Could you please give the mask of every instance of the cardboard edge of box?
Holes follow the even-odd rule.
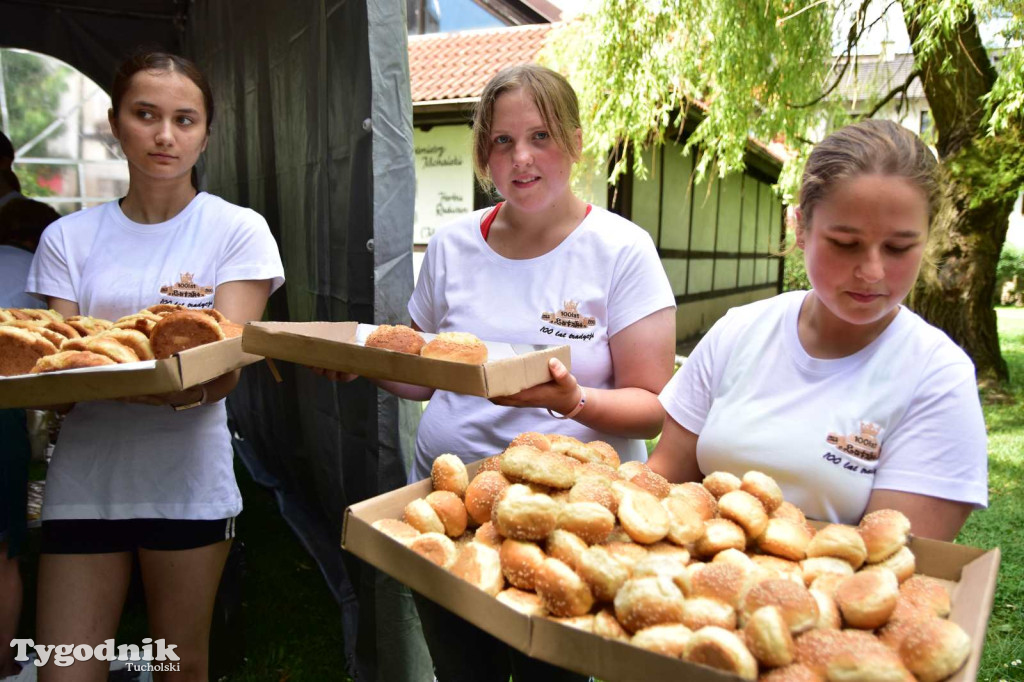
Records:
[[[595,648],[593,636],[547,619],[523,615],[498,602],[492,597],[413,552],[399,542],[373,528],[371,524],[380,518],[400,518],[407,503],[431,492],[430,480],[425,480],[350,506],[345,512],[342,533],[342,547],[442,606],[458,604],[462,617],[526,654],[554,664],[605,679],[624,680],[645,680],[677,677],[684,671],[692,682],[715,682],[740,679],[732,675],[645,651],[623,642],[602,639],[602,646]],[[1000,549],[987,550],[912,537],[910,546],[917,560],[918,572],[956,583],[953,589],[953,606],[949,618],[970,634],[972,641],[971,653],[966,663],[948,682],[968,682],[976,679],[980,665],[1000,561]],[[471,479],[479,464],[469,466]]]
[[[140,371],[132,370],[121,372],[110,370],[101,372],[66,374],[42,374],[5,385],[0,381],[0,408],[41,406],[90,400],[98,400],[174,392],[208,381],[228,372],[259,361],[261,357],[242,352],[241,337],[236,337],[186,350],[167,359],[157,361],[152,369]]]
[[[354,344],[358,323],[350,322],[255,322],[245,325],[242,337],[242,349],[261,356],[340,371],[357,373],[370,378],[401,381],[484,397],[508,395],[549,380],[548,358],[555,357],[571,368],[569,346],[560,346],[477,365],[471,365],[428,358]]]

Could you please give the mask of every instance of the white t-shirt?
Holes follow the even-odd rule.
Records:
[[[572,372],[583,387],[614,388],[609,338],[653,312],[675,306],[673,293],[650,236],[637,225],[595,206],[581,224],[556,248],[536,258],[517,260],[502,257],[490,248],[481,234],[480,223],[487,210],[477,211],[443,228],[431,239],[409,308],[412,320],[426,332],[463,331],[485,340],[522,344],[570,345]],[[417,436],[415,465],[409,480],[427,477],[434,457],[450,452],[469,462],[501,452],[514,437],[525,431],[570,435],[585,442],[598,439],[611,443],[624,461],[646,459],[644,441],[605,435],[571,420],[555,420],[544,409],[500,407],[483,398],[438,390],[434,393],[423,416]]]
[[[973,365],[967,355],[940,331],[903,306],[879,337],[855,354],[834,360],[809,357],[798,339],[798,315],[806,293],[801,290],[734,309],[715,324],[660,396],[667,413],[685,428],[699,435],[696,454],[701,472],[724,470],[738,475],[755,468],[776,478],[788,500],[800,507],[811,518],[851,524],[859,522],[874,488],[916,493],[982,506],[987,505],[987,442]]]
[[[43,303],[36,298],[24,292],[26,278],[33,259],[33,253],[8,245],[0,245],[0,307],[19,308],[43,308]]]
[[[196,308],[213,307],[215,287],[229,281],[272,280],[271,292],[283,283],[283,268],[277,246],[262,215],[202,192],[178,215],[163,223],[147,225],[129,221],[116,201],[64,217],[46,228],[29,274],[27,290],[37,295],[57,297],[77,302],[81,314],[114,319],[164,301]],[[66,418],[48,472],[42,519],[126,519],[130,518],[219,519],[238,515],[242,501],[233,475],[231,446],[224,401],[177,413],[170,408],[105,401],[78,403]]]

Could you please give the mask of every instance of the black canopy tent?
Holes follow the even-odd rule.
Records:
[[[118,62],[137,46],[157,47],[192,57],[205,70],[214,91],[216,110],[212,137],[200,170],[203,188],[264,214],[280,247],[288,281],[269,301],[269,318],[277,320],[353,320],[382,323],[406,320],[405,304],[412,290],[412,220],[414,193],[411,111],[403,0],[49,0],[0,0],[0,46],[27,49],[59,58],[108,88]],[[403,460],[415,411],[363,381],[335,385],[302,368],[280,363],[284,381],[277,385],[264,364],[249,367],[229,402],[238,451],[257,480],[275,489],[283,514],[318,563],[341,608],[349,673],[361,679],[432,679],[420,639],[401,636],[401,629],[418,628],[410,600],[394,583],[339,549],[343,511],[347,505],[405,483]]]

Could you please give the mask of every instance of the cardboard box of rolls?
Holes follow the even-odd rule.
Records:
[[[560,435],[523,434],[501,455],[464,467],[454,455],[442,455],[435,463],[432,478],[351,506],[345,513],[342,547],[526,654],[604,680],[684,679],[698,682],[735,679],[785,681],[975,680],[999,566],[999,549],[988,551],[913,537],[908,519],[888,509],[868,515],[858,527],[807,522],[800,509],[783,500],[776,482],[759,471],[739,477],[718,471],[699,483],[672,485],[640,463],[619,464],[614,450],[600,442],[584,444]]]
[[[113,321],[83,316],[64,318],[56,311],[24,309],[0,309],[0,408],[44,406],[89,400],[110,399],[175,392],[203,383],[261,358],[244,354],[241,349],[241,326],[231,322],[215,309],[193,310],[163,303]]]
[[[256,322],[246,325],[243,335],[243,350],[248,353],[380,379],[398,381],[485,397],[509,395],[550,380],[548,359],[555,356],[570,367],[569,346],[546,346],[520,345],[483,341],[470,334],[454,332],[437,335],[417,332],[403,325],[369,325],[350,322]]]

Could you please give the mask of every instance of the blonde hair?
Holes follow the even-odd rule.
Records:
[[[498,72],[486,85],[474,112],[473,127],[473,149],[474,171],[478,180],[486,192],[494,189],[488,166],[488,161],[493,143],[491,137],[495,101],[504,93],[521,88],[530,95],[556,144],[575,161],[579,160],[580,152],[575,141],[575,132],[581,128],[577,96],[569,82],[560,74],[550,69],[534,64],[526,64],[504,68]]]
[[[800,225],[805,230],[809,228],[815,206],[829,195],[837,184],[859,175],[877,174],[901,177],[918,187],[926,196],[929,212],[929,225],[938,208],[941,198],[941,190],[937,175],[938,164],[931,150],[911,131],[892,121],[870,119],[838,129],[813,148],[804,170],[799,193]]]

